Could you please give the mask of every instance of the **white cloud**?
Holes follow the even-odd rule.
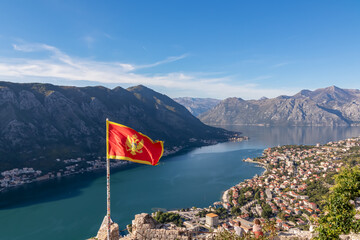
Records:
[[[101,83],[105,85],[124,84],[136,85],[141,84],[151,87],[156,90],[166,88],[167,92],[162,92],[172,97],[183,96],[208,97],[223,98],[234,96],[241,97],[247,99],[255,99],[263,96],[274,97],[283,94],[293,94],[297,91],[286,89],[264,89],[255,84],[244,84],[240,85],[229,76],[216,77],[207,73],[194,73],[172,72],[161,74],[138,74],[135,70],[150,68],[184,59],[190,55],[184,54],[180,56],[169,57],[164,60],[149,64],[143,65],[136,65],[127,63],[115,62],[105,62],[72,57],[64,53],[55,47],[44,44],[28,44],[18,45],[14,44],[13,47],[15,51],[30,52],[34,52],[45,51],[51,54],[48,57],[40,59],[14,58],[10,59],[0,59],[0,73],[1,79],[6,80],[7,78],[21,81],[39,79],[40,82],[49,81],[52,79],[63,79],[69,81],[83,81]],[[257,79],[269,78],[269,76],[261,76]]]
[[[14,50],[18,51],[27,52],[47,51],[50,51],[56,53],[58,53],[61,52],[54,47],[44,44],[25,44],[21,45],[17,44],[13,44],[13,46]]]
[[[291,62],[280,62],[282,63],[275,64],[269,67],[272,68],[275,69],[273,68],[278,68],[291,64]]]
[[[190,55],[188,54],[182,54],[184,55],[177,56],[173,56],[169,57],[164,60],[153,63],[152,64],[142,65],[137,66],[137,69],[145,68],[149,68],[157,66],[164,64],[174,62],[185,58]]]

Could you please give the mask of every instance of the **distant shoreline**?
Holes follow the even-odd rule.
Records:
[[[44,179],[34,179],[29,182],[27,182],[20,184],[3,188],[0,187],[0,194],[18,190],[25,187],[37,184],[43,182],[43,183],[48,182],[54,181],[60,179],[77,176],[84,174],[97,174],[105,171],[106,169],[105,164],[101,169],[100,167],[92,170],[81,171],[69,173],[70,174],[60,176],[60,177],[53,174],[55,176]],[[215,145],[221,143],[234,141],[234,139],[228,139],[227,141],[213,140],[216,142],[208,143],[204,143],[199,145],[193,146],[182,146],[178,147],[178,150],[168,152],[166,155],[166,151],[163,156],[161,161],[165,161],[169,158],[185,154],[195,149],[203,147]],[[140,166],[142,165],[129,161],[123,161],[122,159],[121,164],[119,160],[118,163],[119,164],[111,166],[111,170],[113,170],[116,172]],[[245,136],[237,137],[243,140],[247,140],[249,138]],[[49,172],[41,176],[44,176],[52,172]],[[104,175],[105,177],[105,172]]]

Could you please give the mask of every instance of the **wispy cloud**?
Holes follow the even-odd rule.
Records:
[[[57,54],[61,53],[57,48],[44,44],[14,44],[12,45],[14,49],[14,50],[18,51],[27,52],[47,51],[53,52],[53,53]]]
[[[272,69],[278,68],[291,64],[291,62],[280,62],[282,63],[275,64],[269,67]]]
[[[137,69],[145,68],[149,68],[157,66],[168,63],[174,62],[185,58],[189,56],[189,54],[182,54],[184,55],[177,56],[173,56],[169,57],[164,60],[156,62],[151,64],[141,65],[137,66]]]
[[[104,32],[94,31],[92,32],[90,32],[80,38],[81,41],[85,43],[85,44],[89,49],[93,48],[96,44],[104,44],[104,40],[108,41],[109,40],[114,40],[114,38],[109,34]]]
[[[208,97],[225,98],[231,96],[241,97],[247,99],[255,99],[263,96],[274,97],[283,94],[292,94],[298,90],[294,91],[287,89],[265,89],[256,84],[243,84],[239,85],[232,77],[225,74],[194,73],[174,72],[170,72],[162,74],[144,73],[140,74],[135,71],[139,69],[149,69],[160,65],[173,63],[186,58],[190,54],[185,54],[178,56],[172,56],[158,62],[142,65],[119,62],[106,62],[74,57],[69,56],[55,47],[44,44],[13,44],[14,50],[24,52],[37,52],[44,51],[48,53],[48,56],[44,58],[22,58],[0,59],[0,76],[2,80],[11,79],[15,79],[18,81],[22,81],[38,79],[39,83],[46,81],[51,82],[51,79],[62,79],[74,82],[92,82],[101,83],[105,85],[123,84],[132,85],[143,84],[151,87],[155,89],[168,89],[165,93],[173,97],[180,96],[189,96]],[[267,78],[270,76],[260,76],[259,79]]]

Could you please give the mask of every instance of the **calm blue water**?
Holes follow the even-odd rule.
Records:
[[[112,219],[122,227],[131,222],[135,214],[143,212],[150,212],[155,208],[162,208],[169,209],[193,207],[191,206],[205,207],[220,199],[222,192],[237,183],[262,172],[262,168],[257,167],[253,164],[242,162],[243,158],[260,156],[264,148],[284,144],[312,144],[338,140],[354,136],[360,136],[360,127],[339,127],[335,128],[321,127],[297,127],[290,128],[226,126],[228,129],[241,131],[252,139],[248,141],[237,143],[225,143],[197,149],[185,154],[163,160],[160,165],[155,167],[142,165],[138,167],[115,172],[111,174]],[[106,184],[105,173],[94,173],[85,175],[69,177],[50,182],[40,183],[25,187],[0,196],[0,240],[44,239],[84,239],[95,235],[106,212]]]

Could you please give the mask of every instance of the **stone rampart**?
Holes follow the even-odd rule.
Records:
[[[132,222],[132,231],[130,235],[121,239],[126,240],[179,240],[200,239],[198,240],[212,239],[212,234],[204,234],[196,235],[196,237],[192,236],[197,233],[190,232],[185,228],[165,229],[163,224],[157,223],[149,214],[143,213],[135,216],[135,218]]]

